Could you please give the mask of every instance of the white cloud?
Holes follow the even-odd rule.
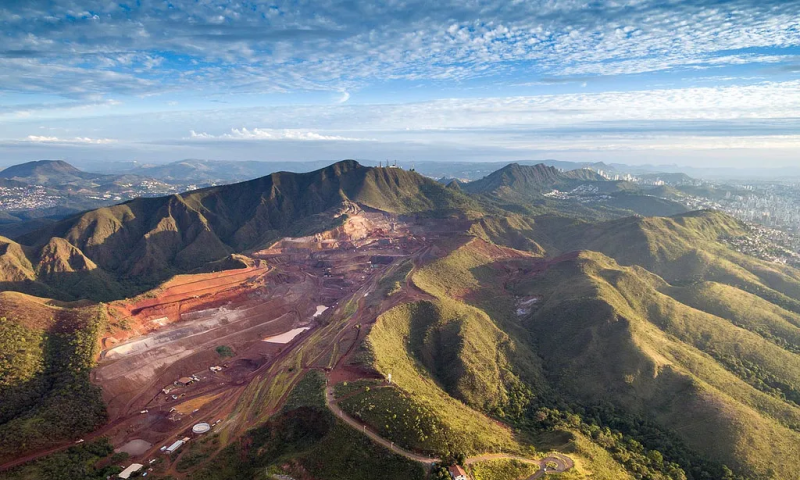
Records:
[[[144,1],[129,9],[101,0],[51,2],[46,0],[32,0],[0,8],[0,20],[4,26],[4,44],[0,53],[0,70],[7,73],[2,82],[5,91],[54,93],[73,97],[91,93],[141,93],[174,90],[206,91],[210,88],[259,93],[304,90],[348,92],[374,82],[399,79],[447,82],[517,73],[526,77],[581,74],[618,75],[676,69],[787,62],[780,50],[800,47],[800,2],[769,0],[694,1],[612,0],[603,2],[555,1],[508,2],[443,0],[433,9],[423,0],[341,3],[327,0],[305,4],[279,0],[270,5],[231,2],[175,0],[169,3]],[[175,52],[168,59],[160,52]]]
[[[24,141],[36,143],[49,143],[72,144],[95,144],[95,145],[116,143],[116,140],[107,138],[95,139],[87,137],[83,137],[61,138],[53,136],[46,136],[28,135]]]
[[[352,142],[365,141],[365,139],[345,137],[334,135],[323,135],[315,132],[292,129],[274,129],[254,128],[250,129],[244,128],[233,128],[230,133],[226,133],[221,135],[214,135],[203,132],[198,133],[193,130],[190,131],[190,138],[204,140],[269,140],[316,141],[343,141]]]

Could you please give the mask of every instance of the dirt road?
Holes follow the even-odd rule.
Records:
[[[373,441],[412,461],[425,464],[429,467],[433,464],[442,461],[436,457],[429,457],[406,450],[385,439],[371,429],[365,424],[350,416],[339,407],[334,395],[333,386],[327,386],[325,395],[326,405],[334,414],[351,427],[363,433]],[[534,480],[550,473],[562,473],[574,467],[574,463],[568,456],[556,454],[537,460],[506,454],[485,454],[467,458],[464,463],[468,465],[483,461],[494,460],[515,460],[540,466],[536,472],[526,480]],[[553,463],[557,467],[546,470],[547,463]]]
[[[381,445],[406,458],[419,463],[424,463],[428,465],[439,462],[441,459],[434,457],[428,457],[411,452],[394,445],[394,443],[383,438],[363,424],[348,415],[338,406],[334,397],[333,387],[326,387],[326,404],[331,411],[338,417],[353,428],[363,433],[376,443]]]

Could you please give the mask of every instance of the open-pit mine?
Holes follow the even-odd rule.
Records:
[[[133,461],[145,464],[179,442],[186,442],[210,430],[226,441],[243,432],[249,425],[274,413],[300,374],[309,369],[323,369],[335,381],[364,376],[342,362],[364,338],[366,327],[388,306],[379,292],[380,279],[429,251],[430,241],[449,229],[430,220],[410,221],[386,213],[361,211],[335,229],[309,237],[283,238],[266,249],[248,253],[248,268],[175,277],[156,289],[134,298],[107,304],[108,315],[125,327],[101,338],[103,349],[91,380],[101,387],[110,417],[106,425],[85,438],[107,436],[118,450],[129,453]],[[400,295],[392,295],[392,305],[423,293],[405,284]]]

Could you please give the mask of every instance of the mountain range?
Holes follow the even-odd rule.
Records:
[[[555,455],[574,463],[563,478],[600,479],[800,479],[800,323],[800,270],[741,254],[722,240],[749,236],[746,226],[722,212],[690,211],[622,181],[610,181],[590,170],[562,171],[547,165],[508,165],[473,182],[444,184],[405,169],[365,167],[350,159],[307,173],[278,172],[248,181],[155,198],[142,198],[77,214],[13,239],[0,237],[0,337],[3,347],[0,392],[10,402],[0,412],[0,459],[27,452],[18,445],[53,446],[31,432],[36,422],[87,433],[105,422],[101,412],[72,424],[53,413],[69,403],[58,380],[36,383],[38,372],[61,372],[42,347],[42,338],[68,334],[72,345],[93,345],[62,354],[79,363],[86,377],[64,381],[90,396],[89,378],[105,331],[122,329],[119,319],[99,324],[96,315],[110,302],[158,295],[167,279],[196,274],[224,261],[227,268],[244,268],[240,260],[290,237],[308,242],[337,238],[350,222],[386,221],[360,237],[358,246],[344,244],[332,253],[369,263],[356,285],[320,283],[344,296],[311,333],[283,349],[266,377],[250,376],[225,420],[219,448],[192,447],[188,470],[168,470],[182,478],[219,479],[252,478],[264,471],[310,479],[371,478],[383,467],[397,478],[424,478],[432,460],[469,463],[473,475],[485,468],[496,474],[480,478],[525,479],[536,469],[515,464],[500,453]],[[325,263],[315,250],[304,256],[287,247],[284,257],[270,257],[276,280],[293,286],[307,280],[296,270]],[[53,466],[40,460],[0,478],[34,478]],[[330,415],[330,396],[363,433]],[[375,437],[408,450],[409,455],[389,455]],[[409,258],[400,256],[400,241],[419,246]],[[370,257],[365,248],[385,248],[391,253]],[[510,463],[486,465],[489,452]],[[408,233],[394,233],[395,225],[408,225]],[[355,446],[371,458],[352,457]],[[81,400],[101,409],[98,398]],[[28,443],[16,441],[15,435],[30,435]],[[268,416],[260,407],[278,405]],[[363,268],[354,260],[343,269]],[[340,464],[332,456],[353,459]]]
[[[90,296],[96,299],[110,299],[123,292],[119,283],[113,279],[133,281],[144,289],[175,274],[199,268],[209,262],[220,260],[232,253],[264,248],[284,235],[298,236],[326,225],[333,225],[350,203],[397,213],[425,212],[429,214],[473,208],[469,198],[420,175],[400,169],[378,169],[363,167],[354,161],[344,161],[308,174],[277,173],[238,184],[207,188],[166,197],[136,199],[122,204],[93,210],[57,222],[47,227],[24,235],[16,241],[1,239],[5,254],[0,257],[5,266],[0,277],[5,287],[26,291],[45,292],[67,299],[77,297],[79,292],[92,292]],[[39,272],[58,272],[57,276],[43,275]],[[50,288],[57,288],[64,293],[51,292]],[[86,288],[89,283],[98,288]]]

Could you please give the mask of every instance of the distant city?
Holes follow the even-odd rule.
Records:
[[[15,212],[59,207],[70,201],[78,201],[82,204],[102,206],[125,201],[139,197],[153,197],[177,193],[197,189],[198,185],[190,184],[168,184],[146,180],[134,185],[122,185],[123,190],[115,190],[112,194],[108,191],[81,191],[66,193],[40,185],[9,186],[0,186],[0,211]]]

